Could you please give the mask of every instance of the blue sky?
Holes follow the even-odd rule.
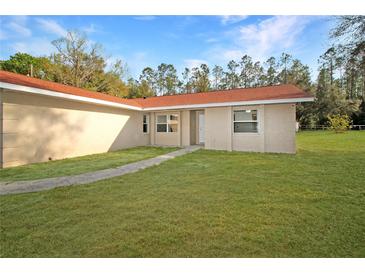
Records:
[[[116,59],[121,59],[126,62],[131,76],[137,77],[145,66],[157,67],[161,62],[174,64],[180,73],[184,67],[192,67],[206,62],[210,66],[217,64],[224,66],[230,59],[239,60],[242,55],[247,54],[260,61],[264,61],[271,56],[278,57],[284,50],[311,67],[313,77],[317,72],[317,61],[319,56],[329,47],[328,32],[333,22],[330,17],[318,16],[0,16],[0,59],[6,59],[11,55],[17,52],[24,52],[34,55],[48,55],[56,50],[50,42],[65,34],[67,30],[78,29],[86,33],[91,41],[101,43],[110,64]]]

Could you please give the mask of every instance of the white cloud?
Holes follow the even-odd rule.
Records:
[[[4,40],[8,39],[8,35],[6,34],[4,30],[0,29],[0,40]]]
[[[166,33],[164,34],[167,38],[172,39],[178,39],[182,37],[179,35],[179,34],[171,32]]]
[[[67,32],[67,30],[65,29],[59,24],[55,21],[50,19],[36,18],[36,20],[39,24],[41,28],[45,31],[49,33],[55,34],[63,37],[66,36]]]
[[[220,16],[220,20],[223,25],[234,24],[240,22],[244,20],[249,16],[245,15],[223,15],[225,16]]]
[[[240,27],[236,35],[236,44],[242,49],[250,55],[259,59],[280,52],[287,50],[294,46],[305,27],[309,22],[308,17],[298,16],[275,16],[262,21],[258,24],[252,24]]]
[[[138,16],[132,17],[136,20],[145,21],[150,21],[156,19],[156,16],[147,15],[145,16]]]
[[[28,16],[24,15],[17,15],[15,16],[10,16],[9,19],[11,22],[14,22],[18,24],[23,26],[27,23],[28,19]]]
[[[4,26],[1,31],[0,36],[0,40],[4,40],[10,38],[10,37],[19,38],[29,37],[32,35],[32,31],[27,27],[27,23],[28,17],[26,16],[10,16],[12,17],[8,17],[7,23],[1,22],[2,27],[3,26]]]
[[[205,60],[199,59],[185,59],[184,61],[185,67],[189,68],[190,69],[195,68],[193,67],[198,67],[202,64],[207,64],[209,63]]]
[[[24,37],[28,37],[32,35],[32,34],[31,30],[15,22],[9,22],[11,23],[7,24],[7,28],[14,32],[19,36]]]
[[[27,48],[26,50],[26,43],[20,42],[14,42],[12,46],[15,52],[22,52],[22,53],[26,52]]]
[[[314,18],[306,16],[273,16],[254,24],[242,25],[235,27],[225,33],[220,35],[224,42],[216,43],[204,53],[204,58],[213,62],[221,64],[225,64],[230,60],[238,60],[245,54],[249,55],[255,60],[263,61],[272,56],[276,56],[285,51],[294,54],[297,49],[301,47],[301,35],[306,27]]]
[[[146,51],[140,51],[132,53],[130,56],[128,56],[126,60],[129,74],[137,78],[145,67],[155,67],[156,63],[153,57],[153,55]]]
[[[217,38],[208,38],[204,41],[207,43],[215,43],[219,41]]]
[[[47,56],[54,52],[56,50],[55,49],[49,40],[44,38],[35,38],[33,39],[28,39],[27,41],[19,42],[12,43],[11,46],[13,48],[14,52],[19,52],[26,53],[37,56]]]
[[[93,24],[89,24],[91,25],[83,27],[80,29],[84,32],[88,34],[97,32],[98,31],[97,27]]]

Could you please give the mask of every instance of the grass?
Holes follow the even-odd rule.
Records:
[[[0,182],[7,182],[23,180],[31,180],[80,174],[93,171],[111,168],[146,159],[151,158],[176,150],[178,148],[166,147],[145,147],[136,147],[112,152],[97,154],[65,159],[27,165],[23,166],[1,169],[0,170]]]
[[[44,192],[4,196],[0,197],[1,219],[0,257],[7,257],[365,257],[365,193],[364,189],[365,167],[365,132],[351,132],[343,134],[336,134],[329,132],[306,132],[298,134],[298,154],[292,155],[245,153],[202,150],[168,161],[160,165],[135,173],[87,185],[67,187]]]

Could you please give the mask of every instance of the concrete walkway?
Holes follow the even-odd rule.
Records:
[[[152,158],[128,164],[115,168],[108,169],[86,173],[78,175],[74,175],[62,177],[35,180],[14,182],[7,184],[0,184],[0,195],[34,192],[42,191],[64,186],[88,184],[101,180],[123,175],[126,174],[135,172],[161,163],[174,158],[197,150],[201,148],[200,146],[191,146],[182,149]]]

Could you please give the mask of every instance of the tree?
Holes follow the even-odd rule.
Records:
[[[157,90],[157,74],[151,67],[147,67],[143,69],[142,73],[139,78],[139,80],[141,83],[145,83],[142,85],[148,85],[148,87],[152,90],[153,94],[155,94],[157,93],[156,88]]]
[[[236,61],[232,60],[228,62],[227,67],[227,72],[225,72],[225,78],[227,88],[230,89],[236,88],[240,86],[240,81],[238,73],[237,75],[237,70],[239,66],[239,65]]]
[[[281,70],[278,76],[280,84],[286,84],[289,82],[287,81],[288,69],[289,65],[292,60],[292,56],[286,53],[282,53],[281,57],[280,58],[279,66]]]
[[[20,74],[32,76],[38,78],[44,79],[53,80],[52,67],[53,65],[47,57],[35,57],[31,55],[24,53],[19,53],[19,52],[14,55],[10,56],[9,60],[1,61],[0,64],[0,69]]]
[[[126,63],[123,63],[123,61],[119,59],[116,59],[114,63],[111,64],[111,67],[109,71],[107,72],[111,73],[120,79],[123,80],[127,75],[128,70],[127,65]]]
[[[157,89],[157,94],[160,95],[175,94],[179,85],[179,81],[177,76],[177,72],[173,65],[169,64],[162,63],[158,66],[157,71],[157,81],[156,85]]]
[[[246,55],[244,55],[241,59],[239,64],[240,68],[240,86],[246,88],[251,86],[253,81],[253,68],[252,59],[250,56]]]
[[[317,115],[318,119],[318,123],[322,125],[328,121],[328,116],[335,115],[347,115],[349,116],[358,111],[359,101],[353,100],[348,100],[345,94],[341,92],[341,91],[337,85],[330,85],[330,80],[325,77],[326,73],[327,73],[325,69],[321,69],[318,77],[317,84],[316,93],[315,91],[316,99],[314,109]]]
[[[191,72],[189,68],[185,68],[182,74],[181,89],[181,93],[192,93],[192,88],[193,88],[191,76]]]
[[[192,69],[192,87],[194,92],[205,92],[210,90],[210,82],[209,75],[210,71],[208,66],[206,64],[202,64],[198,67],[196,67]]]
[[[88,89],[94,90],[105,93],[115,96],[122,97],[128,97],[129,90],[127,86],[122,79],[126,76],[126,65],[123,64],[121,60],[116,60],[114,64],[111,65],[111,69],[109,71],[95,75],[87,85]]]
[[[142,82],[141,83],[136,80],[132,78],[131,78],[129,79],[128,80],[128,87],[129,91],[128,94],[128,98],[140,98],[154,96],[154,92],[150,87],[146,81],[147,80],[142,80]]]
[[[354,124],[357,125],[365,125],[365,101],[363,100],[360,105],[359,110],[358,112],[353,113],[352,118]]]
[[[52,61],[61,68],[55,71],[59,80],[66,84],[84,88],[88,87],[88,83],[98,74],[103,73],[106,66],[106,62],[101,54],[101,45],[97,44],[92,44],[82,33],[75,31],[71,32],[68,32],[66,36],[53,41],[52,43],[56,48],[59,53],[52,55]]]
[[[172,64],[171,64],[167,66],[166,79],[165,81],[166,85],[167,94],[171,95],[172,94],[176,94],[178,89],[179,84],[179,80],[177,75],[177,71],[176,70]]]
[[[310,94],[314,94],[315,87],[312,83],[311,78],[309,67],[303,64],[297,59],[293,59],[290,64],[287,65],[286,73],[287,83],[295,85]],[[296,109],[296,113],[297,119],[301,125],[308,125],[313,126],[317,124],[318,120],[317,109],[315,108],[313,103],[298,103]]]
[[[309,67],[301,63],[301,61],[297,59],[293,59],[291,65],[287,71],[287,83],[295,85],[299,87],[305,91],[309,91],[311,87],[311,77]]]
[[[150,97],[155,95],[153,90],[152,90],[150,86],[147,82],[148,81],[143,80],[139,85],[138,88],[138,92],[137,97],[140,98]]]
[[[224,82],[224,71],[222,67],[217,65],[215,65],[212,70],[212,74],[213,78],[212,88],[216,90],[220,89],[224,89],[226,88]]]
[[[275,57],[270,57],[264,64],[266,71],[264,80],[264,84],[267,85],[273,85],[277,84],[277,66]]]
[[[329,125],[331,130],[333,130],[337,133],[339,133],[347,131],[349,129],[351,121],[348,115],[341,115],[337,114],[337,115],[328,116]]]
[[[140,97],[139,92],[138,85],[139,87],[138,81],[132,78],[129,78],[127,82],[128,88],[129,89],[128,94],[128,98],[138,98]]]
[[[260,86],[262,86],[264,83],[264,72],[263,67],[262,67],[260,62],[258,61],[256,62],[255,62],[252,68],[252,81],[253,79],[251,86],[255,87]]]
[[[351,98],[355,97],[364,99],[365,94],[365,16],[361,15],[354,16],[341,16],[337,17],[337,25],[331,30],[330,37],[334,40],[334,45],[340,57],[345,64],[347,77],[347,86]]]
[[[337,68],[339,61],[339,60],[336,55],[336,51],[334,47],[330,47],[323,55],[320,56],[320,61],[324,67],[328,68],[329,72],[330,82],[331,85],[333,85],[334,75],[335,69]]]

